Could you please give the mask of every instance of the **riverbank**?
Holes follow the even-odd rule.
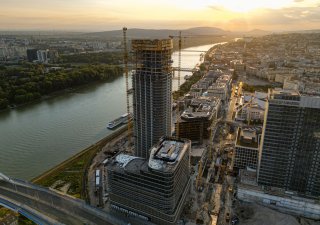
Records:
[[[66,190],[66,193],[75,197],[83,199],[88,201],[87,186],[87,173],[92,160],[97,153],[109,142],[121,135],[127,131],[127,127],[123,126],[111,134],[92,145],[83,150],[66,160],[54,167],[40,175],[32,179],[31,182],[46,187],[51,187],[55,189],[60,190],[67,186],[69,190]]]
[[[87,83],[86,84],[82,84],[75,86],[52,92],[49,94],[41,96],[41,98],[30,101],[24,103],[18,104],[14,104],[14,106],[12,108],[10,104],[7,108],[3,109],[0,109],[0,113],[21,108],[32,104],[40,103],[46,100],[51,99],[55,97],[61,96],[69,93],[73,93],[82,89],[99,84],[109,83],[114,81],[114,80],[118,79],[123,76],[123,74],[112,78],[110,78],[107,80],[103,80],[99,81],[95,80]]]
[[[119,65],[90,64],[77,67],[73,67],[66,65],[63,67],[51,67],[41,64],[22,64],[14,68],[10,67],[5,67],[1,68],[1,72],[2,80],[0,94],[0,108],[4,109],[10,106],[23,104],[37,100],[44,96],[48,95],[54,92],[71,88],[96,81],[107,81],[118,76],[122,76],[123,72],[123,68]]]
[[[6,147],[1,150],[0,165],[0,171],[9,176],[21,179],[29,180],[46,171],[90,145],[95,143],[112,133],[112,131],[106,128],[108,122],[113,120],[126,112],[125,78],[122,76],[112,81],[95,85],[85,85],[84,88],[69,90],[57,93],[54,97],[32,104],[2,113],[0,113],[0,143]],[[192,52],[182,52],[182,62],[181,66],[184,68],[194,67],[199,61],[199,55]],[[190,49],[194,51],[207,51],[212,45]],[[174,67],[178,60],[178,54],[173,54]],[[173,91],[177,86],[177,80],[173,80]],[[181,72],[181,76],[190,75],[190,72]]]

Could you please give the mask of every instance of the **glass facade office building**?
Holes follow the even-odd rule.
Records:
[[[302,96],[297,92],[293,91],[275,90],[269,90],[269,93],[261,144],[262,148],[259,165],[258,178],[258,184],[265,186],[269,186],[282,188],[289,191],[294,191],[302,195],[311,196],[320,196],[320,98],[312,96]]]

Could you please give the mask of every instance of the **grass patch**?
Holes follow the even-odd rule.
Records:
[[[3,218],[9,211],[10,213],[10,210],[5,208],[2,208],[0,205],[0,218]]]
[[[123,127],[109,136],[103,139],[97,143],[91,146],[72,157],[54,168],[39,176],[33,179],[32,182],[39,185],[46,187],[50,187],[58,180],[63,181],[56,188],[62,187],[65,183],[70,183],[70,187],[67,193],[68,194],[81,199],[88,201],[87,189],[86,184],[87,175],[87,171],[91,164],[92,160],[96,154],[98,152],[110,141],[118,136],[127,130],[127,127]]]

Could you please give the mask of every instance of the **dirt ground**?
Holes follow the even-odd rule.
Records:
[[[251,203],[241,203],[236,207],[235,211],[240,220],[239,225],[320,225],[320,221],[314,221],[296,217],[276,211],[263,206]]]

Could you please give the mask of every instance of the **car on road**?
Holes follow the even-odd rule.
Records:
[[[237,216],[233,216],[231,220],[231,224],[234,225],[238,224],[240,220],[239,219]]]

